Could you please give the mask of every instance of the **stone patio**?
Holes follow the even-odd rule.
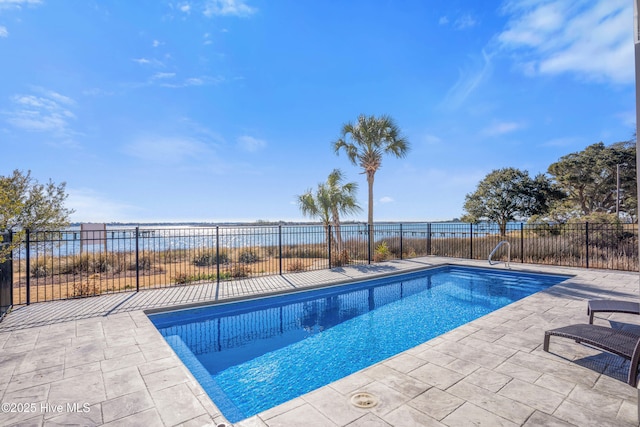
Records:
[[[270,426],[577,426],[637,426],[637,390],[624,383],[624,360],[568,340],[552,339],[549,354],[541,351],[544,329],[588,321],[585,300],[593,298],[638,298],[639,275],[635,273],[513,264],[511,270],[565,274],[574,276],[562,283],[503,308],[416,347],[282,405],[235,424],[239,427]],[[365,266],[266,277],[228,283],[197,285],[20,306],[0,322],[0,425],[116,425],[173,426],[230,425],[145,315],[144,310],[282,292],[446,264],[488,267],[487,262],[430,257]],[[640,317],[622,314],[596,317],[596,324],[640,330]],[[358,409],[348,402],[355,392],[368,392],[379,398],[379,404],[370,409]],[[504,269],[504,264],[489,268]]]

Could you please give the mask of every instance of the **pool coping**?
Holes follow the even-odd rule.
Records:
[[[541,351],[543,329],[586,321],[586,298],[638,298],[638,273],[633,273],[511,263],[512,271],[574,275],[560,284],[505,307],[407,351],[277,407],[235,424],[244,427],[267,426],[297,426],[302,418],[309,425],[345,426],[384,425],[418,425],[449,426],[464,425],[471,420],[498,425],[637,425],[637,391],[617,379],[619,363],[598,351],[568,342],[552,342],[551,354]],[[64,412],[0,413],[0,425],[74,423],[93,425],[215,425],[227,423],[143,312],[165,297],[179,303],[185,300],[177,291],[143,291],[142,295],[106,296],[55,303],[40,303],[12,312],[0,325],[0,401],[5,404],[15,400],[61,404],[77,401],[89,404],[88,413]],[[333,273],[285,277],[295,285],[328,283],[337,277],[348,283],[359,277],[375,278],[384,276],[360,267]],[[486,268],[486,262],[430,257],[416,261],[382,264],[381,269],[422,270],[427,265],[462,265]],[[372,409],[357,409],[348,403],[351,394],[365,390],[381,397],[381,403]],[[597,323],[639,328],[637,315],[598,316]],[[52,321],[48,315],[57,310],[80,311],[80,315],[63,322]],[[259,280],[242,284],[251,288],[246,295],[260,293],[260,285],[273,292],[273,283]],[[192,288],[181,288],[179,292],[193,292]]]
[[[146,315],[172,311],[183,310],[219,304],[224,304],[245,301],[258,298],[264,298],[314,290],[337,286],[347,285],[348,284],[366,280],[374,280],[392,276],[412,273],[430,269],[439,268],[445,266],[453,266],[458,264],[443,264],[441,265],[433,265],[425,267],[417,267],[401,271],[381,273],[373,275],[365,279],[345,279],[334,282],[310,285],[296,290],[289,289],[285,289],[262,293],[258,295],[248,295],[233,297],[217,301],[203,301],[192,303],[182,304],[172,307],[161,307],[142,310]]]
[[[394,276],[416,273],[423,271],[445,267],[472,267],[457,263],[445,263],[443,264],[417,267],[395,272],[389,272],[371,275],[370,277],[354,279],[345,279],[327,284],[320,284],[307,286],[296,290],[286,289],[254,295],[239,296],[217,301],[203,301],[192,303],[181,304],[171,307],[159,307],[142,310],[145,314],[150,315],[172,311],[186,310],[196,308],[246,301],[259,298],[265,298],[315,290],[347,285],[366,281],[382,279]],[[569,274],[545,273],[534,273],[527,271],[530,274],[566,276],[567,280],[574,276]],[[474,268],[492,270],[492,268],[476,266],[471,266]],[[509,269],[506,271],[520,271]]]

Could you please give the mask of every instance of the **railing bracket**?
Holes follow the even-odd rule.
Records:
[[[488,261],[490,265],[498,264],[498,262],[492,262],[492,257],[501,246],[506,244],[507,248],[507,260],[505,264],[507,268],[510,268],[510,244],[509,242],[505,240],[498,243],[497,246],[493,249],[488,258]]]

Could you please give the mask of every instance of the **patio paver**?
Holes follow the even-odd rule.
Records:
[[[314,391],[238,423],[236,427],[311,426],[455,426],[478,425],[507,426],[637,426],[637,391],[624,383],[622,359],[564,340],[554,340],[549,353],[542,351],[543,330],[572,323],[587,323],[586,300],[593,298],[638,298],[639,276],[635,273],[511,264],[512,270],[572,275],[571,279],[489,314],[409,350]],[[218,294],[218,301],[325,285],[445,264],[489,267],[486,262],[428,257],[418,259],[238,281],[179,287],[35,304],[16,308],[0,324],[0,425],[115,425],[192,426],[229,424],[142,311],[212,301]],[[602,313],[594,323],[640,329],[640,316]],[[379,397],[381,404],[368,410],[352,407],[348,400],[356,391],[367,391]],[[491,268],[504,269],[503,264]]]

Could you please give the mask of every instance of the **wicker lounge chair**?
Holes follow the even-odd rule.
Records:
[[[626,313],[640,315],[640,302],[635,302],[619,300],[590,300],[588,303],[588,307],[589,323],[592,324],[595,313],[607,312],[614,313]]]
[[[640,358],[640,335],[626,331],[590,324],[575,324],[572,325],[546,331],[544,341],[544,351],[549,351],[549,342],[551,336],[556,336],[571,339],[579,343],[585,343],[608,352],[622,357],[630,361],[627,383],[635,388],[637,384],[638,365]]]

